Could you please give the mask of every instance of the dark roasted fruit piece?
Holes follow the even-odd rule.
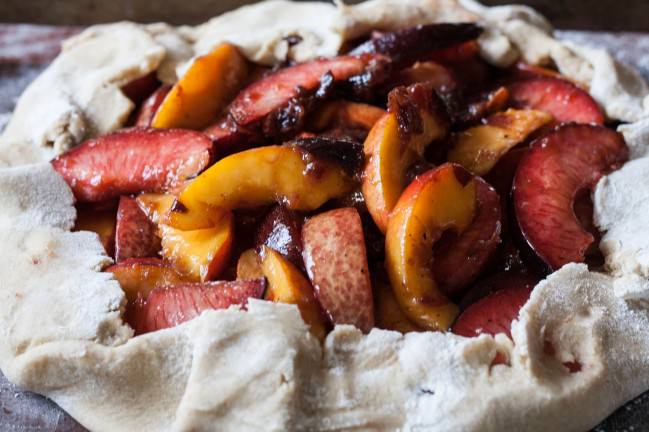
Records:
[[[257,247],[266,246],[280,253],[294,265],[299,268],[304,269],[302,257],[302,227],[304,220],[303,216],[296,212],[287,208],[282,205],[278,205],[269,213],[261,224],[257,233],[255,243]]]
[[[289,143],[298,147],[319,158],[325,158],[338,163],[351,175],[357,174],[362,168],[363,162],[363,143],[347,136],[336,137],[324,135],[305,138],[297,138]]]
[[[321,131],[334,128],[343,129],[361,129],[368,132],[376,122],[386,111],[375,106],[356,102],[351,102],[344,100],[336,100],[327,103],[311,115],[308,122],[308,130]]]
[[[475,39],[482,33],[481,28],[471,23],[452,24],[444,23],[442,24],[433,24],[421,25],[392,32],[382,33],[353,49],[350,53],[356,55],[368,53],[375,53],[387,55],[397,64],[407,64],[415,61],[427,53],[449,47],[458,43]]]
[[[230,105],[228,110],[231,118],[239,127],[250,129],[263,128],[265,135],[282,135],[298,129],[303,123],[310,106],[308,99],[325,97],[335,83],[347,80],[355,76],[361,76],[369,69],[388,62],[384,57],[373,53],[360,56],[341,56],[330,59],[319,59],[281,69],[262,78],[243,89]]]
[[[460,111],[456,114],[455,122],[464,127],[476,124],[489,115],[500,111],[504,111],[509,100],[509,90],[505,87],[498,87],[496,89],[481,93],[471,98],[465,103]]]
[[[516,108],[524,108],[545,111],[553,115],[557,122],[569,122],[603,124],[605,120],[604,115],[596,101],[585,91],[567,81],[558,78],[544,77],[518,81],[509,86],[510,102]]]
[[[389,93],[389,111],[377,121],[369,133],[364,143],[365,164],[362,190],[368,211],[381,231],[385,232],[391,212],[406,186],[407,173],[413,164],[423,159],[427,149],[433,142],[437,142],[445,137],[449,130],[449,122],[441,100],[436,96],[430,83],[419,83],[406,87],[398,87]]]
[[[408,86],[417,83],[421,83],[428,82],[432,84],[433,88],[439,91],[444,90],[454,90],[458,85],[457,80],[450,69],[438,63],[429,61],[417,62],[413,65],[407,68],[402,69],[395,72],[385,86],[387,89],[386,93],[398,86]]]
[[[212,144],[207,136],[199,132],[184,130],[161,130],[142,128],[135,128],[117,132],[87,141],[53,160],[52,164],[54,168],[66,181],[71,188],[77,200],[81,202],[99,202],[120,196],[144,191],[151,192],[161,192],[179,186],[186,180],[196,175],[208,166],[211,160]]]
[[[459,304],[461,310],[465,310],[472,305],[491,294],[497,291],[509,288],[525,288],[532,290],[539,282],[540,278],[532,274],[514,271],[504,271],[493,275],[476,283],[463,297]]]
[[[594,240],[593,235],[584,230],[576,216],[573,207],[576,196],[584,190],[591,191],[601,177],[620,166],[628,159],[628,151],[623,138],[619,133],[603,127],[591,125],[567,124],[557,128],[546,136],[536,140],[520,162],[515,176],[513,188],[513,202],[520,230],[527,242],[540,258],[552,269],[556,269],[570,262],[583,262],[585,252]]]
[[[476,214],[470,226],[459,235],[454,234],[444,237],[435,245],[433,263],[433,274],[443,292],[451,298],[457,298],[465,292],[468,285],[476,279],[489,262],[501,240],[501,208],[499,196],[493,188],[477,176],[475,180],[476,190]]]
[[[153,119],[159,107],[171,89],[171,85],[166,84],[161,86],[142,103],[137,114],[135,122],[135,126],[147,127],[150,126]]]
[[[156,234],[156,226],[152,223],[144,212],[140,208],[135,198],[123,196],[120,199],[117,214],[116,234],[115,245],[115,259],[118,263],[129,258],[141,258],[157,256],[161,248],[160,241]]]
[[[485,297],[468,307],[458,318],[452,328],[452,332],[461,336],[472,337],[482,334],[486,334],[495,335],[502,332],[511,338],[511,323],[518,318],[520,309],[528,300],[532,291],[527,285],[519,286],[514,285],[497,291]]]
[[[176,326],[199,316],[203,311],[211,309],[224,309],[234,305],[245,306],[249,298],[262,298],[265,288],[264,279],[259,280],[197,283],[187,283],[154,289],[146,299],[140,297],[127,309],[126,320],[134,329],[136,334],[142,334]]]

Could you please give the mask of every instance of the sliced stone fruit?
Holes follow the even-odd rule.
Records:
[[[312,114],[309,123],[309,129],[315,131],[321,131],[333,128],[358,128],[366,130],[370,130],[377,121],[386,111],[373,105],[343,100],[336,100],[328,103],[324,105],[317,111]]]
[[[394,73],[387,85],[391,89],[398,86],[408,86],[417,83],[421,83],[428,82],[432,84],[433,88],[446,91],[453,90],[458,87],[457,81],[451,70],[439,63],[431,61],[424,61],[422,62],[417,62],[411,66],[400,70]]]
[[[479,300],[470,306],[461,314],[453,325],[452,332],[459,335],[469,337],[473,337],[483,334],[489,334],[493,336],[499,333],[504,333],[511,339],[511,325],[514,320],[518,318],[520,309],[527,302],[533,289],[526,285],[519,285],[514,284],[496,291]]]
[[[140,208],[135,198],[121,196],[119,203],[117,213],[116,235],[115,242],[115,262],[120,262],[130,258],[137,258],[154,257],[158,255],[161,247],[160,240],[156,234],[156,226],[152,223],[144,212]]]
[[[178,273],[169,262],[166,262],[158,258],[131,258],[111,266],[103,271],[112,273],[125,293],[126,297],[130,302],[135,301],[140,296],[146,299],[149,294],[153,289],[167,286],[176,285],[188,282],[188,280]]]
[[[513,72],[516,77],[520,79],[547,78],[547,77],[560,79],[568,81],[568,79],[556,71],[545,67],[533,65],[520,61],[513,66]]]
[[[213,123],[240,89],[247,77],[248,67],[246,59],[235,46],[228,43],[224,43],[219,45],[209,53],[193,60],[191,64],[182,77],[174,85],[158,109],[152,121],[151,126],[157,128],[173,128],[202,129]]]
[[[402,310],[397,301],[393,290],[389,283],[385,281],[378,281],[376,277],[374,283],[376,327],[381,329],[397,331],[403,333],[423,331],[409,320]]]
[[[208,166],[211,160],[212,144],[209,138],[200,132],[184,130],[161,130],[142,128],[134,128],[120,131],[94,139],[89,140],[52,160],[53,168],[65,179],[79,202],[99,202],[125,195],[143,192],[163,192],[178,186],[188,179],[198,174]]]
[[[171,194],[143,193],[138,195],[136,199],[137,203],[142,210],[152,223],[157,224],[167,224],[169,213],[175,201],[176,197]]]
[[[135,79],[122,86],[121,89],[122,93],[137,105],[139,104],[149,96],[160,86],[160,82],[157,77],[156,73],[154,71]]]
[[[484,118],[495,113],[505,110],[509,101],[509,90],[505,87],[498,87],[494,89],[482,92],[469,98],[466,102],[462,103],[459,111],[455,113],[454,119],[456,124],[467,126],[472,126],[483,121]]]
[[[623,138],[619,133],[601,126],[577,124],[568,124],[559,127],[549,134],[535,141],[519,163],[513,185],[513,202],[517,220],[523,237],[542,261],[555,270],[570,262],[583,262],[585,253],[594,240],[593,235],[584,229],[575,214],[574,207],[575,198],[585,190],[591,192],[601,177],[622,165],[628,158],[628,151]]]
[[[381,33],[353,49],[350,54],[358,55],[368,53],[375,53],[387,55],[397,64],[406,65],[424,56],[445,48],[456,46],[460,43],[478,38],[482,32],[481,28],[474,24],[468,23],[451,24],[447,23],[420,25],[391,32]]]
[[[307,273],[316,292],[318,300],[333,324],[348,324],[353,325],[365,332],[369,332],[374,325],[373,300],[363,229],[358,211],[354,208],[340,208],[316,215],[307,220],[302,230],[302,238],[304,245],[303,255]]]
[[[510,109],[504,112],[496,113],[488,117],[484,124],[472,127],[458,134],[453,146],[448,154],[448,161],[460,164],[473,173],[481,176],[487,174],[504,154],[540,128],[552,122],[553,117],[544,111],[528,110],[516,110]]]
[[[302,94],[315,91],[320,87],[322,77],[329,73],[334,81],[342,81],[354,76],[363,74],[367,66],[381,58],[382,57],[372,54],[360,56],[341,56],[330,59],[318,59],[280,69],[254,82],[240,92],[229,106],[229,112],[236,124],[245,127],[251,127],[260,123],[269,115],[278,110],[285,108],[292,100]]]
[[[465,310],[473,304],[493,293],[500,290],[512,287],[518,287],[527,288],[531,291],[539,282],[540,278],[533,274],[515,271],[504,271],[492,275],[476,283],[463,297],[459,305],[461,310]]]
[[[219,161],[198,177],[180,193],[178,201],[172,210],[172,218],[170,222],[171,226],[197,229],[209,226],[210,222],[205,216],[206,208],[226,210],[238,208],[252,208],[274,203],[281,203],[290,209],[307,211],[316,209],[330,199],[343,196],[353,188],[352,180],[341,167],[323,160],[316,160],[306,152],[290,146],[267,146],[234,154]]]
[[[99,237],[99,239],[108,256],[114,256],[115,248],[116,212],[114,208],[98,208],[93,205],[81,205],[77,207],[77,217],[73,231],[88,231],[95,232]]]
[[[300,269],[304,268],[302,257],[302,227],[304,220],[303,216],[281,205],[278,205],[272,209],[260,225],[256,235],[255,243],[257,247],[266,246],[280,253]]]
[[[268,288],[265,295],[265,299],[271,301],[297,305],[301,315],[306,324],[310,326],[310,331],[318,340],[323,341],[326,335],[328,324],[321,308],[317,300],[312,286],[301,272],[279,253],[267,247],[262,247],[262,266],[263,272],[268,282]]]
[[[185,231],[177,229],[164,225],[160,227],[162,235],[162,254],[164,258],[170,261],[179,272],[191,280],[204,282],[215,278],[227,265],[233,245],[234,230],[232,214],[227,211],[215,225],[207,228]]]
[[[548,112],[559,122],[591,123],[600,125],[604,124],[605,118],[603,113],[597,102],[585,91],[573,84],[565,80],[551,77],[543,77],[517,81],[509,86],[510,100],[514,108],[523,109],[533,109]]]
[[[439,110],[439,101],[434,97],[432,87],[428,84],[414,84],[413,86],[398,88],[390,93],[391,100],[389,112],[380,118],[371,130],[364,144],[364,151],[366,158],[362,188],[367,208],[379,229],[385,233],[391,212],[405,187],[408,168],[418,159],[423,158],[426,147],[435,140],[444,137],[448,130],[448,123]]]
[[[396,298],[405,314],[419,326],[426,330],[447,331],[460,310],[440,290],[432,269],[433,247],[445,231],[450,230],[460,235],[469,228],[475,216],[477,207],[475,178],[461,166],[447,163],[416,177],[414,181],[406,188],[394,209],[388,225],[386,236],[386,267]]]
[[[471,283],[480,275],[489,263],[501,241],[501,235],[502,216],[500,198],[493,188],[480,178],[474,178],[476,201],[475,215],[470,225],[460,234],[449,233],[441,238],[435,246],[432,264],[434,277],[445,294],[452,298],[457,298],[463,294]]]
[[[161,86],[143,102],[138,111],[135,122],[135,126],[144,127],[150,127],[156,113],[172,87],[171,85],[166,84]]]
[[[204,311],[214,309],[226,309],[234,305],[246,306],[249,298],[262,298],[265,288],[265,283],[263,279],[251,281],[223,281],[199,283],[185,283],[172,286],[156,288],[145,299],[141,297],[127,308],[126,319],[138,335],[163,329],[174,327],[197,317]]]
[[[261,258],[257,252],[253,249],[246,249],[240,256],[237,262],[236,275],[237,280],[252,280],[262,278],[264,277]]]

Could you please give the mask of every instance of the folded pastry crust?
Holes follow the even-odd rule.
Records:
[[[585,430],[595,425],[624,402],[649,389],[649,257],[649,229],[644,221],[649,194],[649,113],[644,104],[649,88],[639,76],[616,62],[606,52],[555,40],[548,22],[526,7],[486,8],[470,0],[374,0],[355,6],[275,0],[238,9],[194,28],[120,23],[93,27],[65,43],[61,56],[24,92],[0,142],[0,197],[3,203],[0,213],[0,368],[12,382],[53,399],[86,427],[99,431],[128,430],[301,430],[318,431],[349,430],[520,431]],[[469,339],[446,333],[399,333],[375,329],[367,336],[351,326],[337,326],[322,346],[310,334],[294,306],[252,300],[246,312],[235,309],[209,311],[180,326],[133,338],[133,332],[121,319],[126,299],[116,280],[100,270],[110,262],[95,234],[71,231],[76,216],[71,191],[46,160],[90,136],[114,130],[123,123],[134,106],[119,90],[121,85],[155,70],[165,82],[173,82],[191,58],[226,40],[238,45],[250,60],[270,64],[288,58],[299,60],[334,55],[344,41],[374,29],[395,29],[427,22],[479,21],[486,29],[480,41],[483,58],[504,67],[521,57],[530,63],[554,62],[561,73],[587,86],[610,118],[630,123],[621,127],[635,159],[599,182],[594,195],[595,221],[605,233],[601,243],[609,274],[590,272],[585,265],[568,264],[538,284],[512,329],[513,343],[502,335]],[[508,354],[511,364],[490,366],[497,350]],[[303,42],[290,47],[285,37],[298,34]],[[581,371],[571,373],[563,363],[581,363]]]

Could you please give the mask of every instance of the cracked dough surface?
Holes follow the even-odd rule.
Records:
[[[539,284],[512,329],[514,344],[502,335],[469,339],[442,333],[401,334],[376,329],[366,336],[350,326],[337,326],[322,347],[311,336],[295,307],[252,300],[247,312],[234,309],[210,311],[178,327],[132,338],[132,330],[120,320],[126,299],[118,284],[100,269],[109,262],[95,234],[69,231],[76,219],[71,191],[45,160],[86,137],[118,128],[133,107],[118,90],[121,85],[155,69],[163,81],[172,82],[189,58],[226,38],[240,46],[249,58],[269,63],[287,56],[300,60],[335,53],[344,39],[373,28],[395,28],[425,22],[479,20],[488,28],[480,43],[485,58],[503,66],[520,55],[536,62],[553,61],[566,75],[588,85],[610,117],[635,123],[621,127],[632,148],[645,149],[649,133],[643,101],[648,92],[646,84],[603,52],[555,41],[546,20],[525,7],[485,8],[470,0],[374,0],[355,7],[275,1],[247,7],[195,28],[174,28],[159,24],[146,26],[124,23],[94,27],[66,43],[62,55],[25,92],[0,142],[0,162],[14,167],[0,169],[0,263],[0,368],[12,382],[50,397],[91,430],[222,430],[432,430],[436,431],[587,430],[621,404],[649,388],[649,291],[646,229],[642,221],[647,209],[649,160],[644,150],[632,151],[636,159],[600,182],[595,193],[596,222],[606,233],[601,243],[611,274],[589,272],[585,265],[568,264]],[[303,36],[304,45],[289,49],[282,38],[294,32]],[[512,365],[489,366],[497,350],[509,356]],[[571,374],[563,363],[577,361],[583,371]],[[313,10],[319,19],[311,22],[309,17]],[[636,194],[623,193],[632,186]]]

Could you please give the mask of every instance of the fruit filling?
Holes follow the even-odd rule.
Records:
[[[152,76],[142,77],[123,89],[137,106],[125,129],[91,139],[51,161],[54,168],[67,181],[77,201],[78,220],[75,229],[94,231],[115,264],[106,269],[122,286],[128,303],[125,318],[138,335],[177,326],[211,309],[245,308],[250,299],[294,304],[314,337],[322,341],[335,325],[351,325],[366,333],[376,327],[400,332],[449,331],[465,337],[502,333],[511,338],[511,325],[543,276],[570,262],[585,262],[597,269],[598,233],[593,223],[590,195],[600,178],[624,164],[629,152],[621,135],[607,127],[603,111],[585,89],[554,70],[520,62],[507,69],[489,65],[479,57],[478,37],[482,30],[474,24],[431,24],[389,32],[373,32],[338,56],[267,68],[250,63],[235,45],[223,44],[191,62],[175,85],[162,85]]]

